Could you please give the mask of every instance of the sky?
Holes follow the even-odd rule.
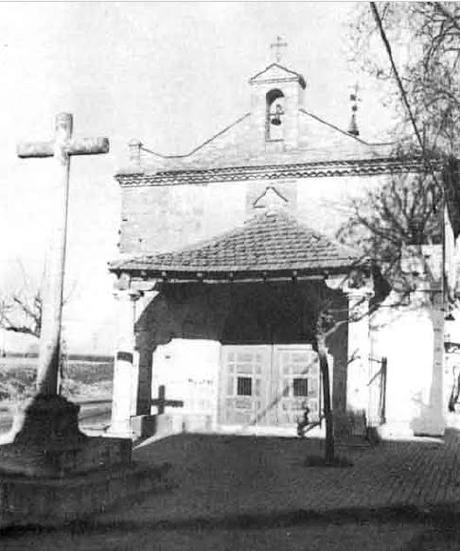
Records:
[[[304,75],[307,83],[305,108],[346,129],[350,116],[349,94],[354,83],[359,82],[361,99],[358,117],[362,138],[380,141],[388,120],[378,88],[349,64],[348,26],[357,4],[350,2],[130,2],[0,3],[0,149],[0,286],[4,293],[23,286],[25,272],[29,287],[39,283],[52,219],[52,159],[17,159],[16,146],[20,140],[52,140],[55,114],[64,111],[74,114],[74,136],[107,136],[112,144],[109,155],[72,158],[71,165],[66,285],[68,299],[64,309],[64,326],[70,350],[109,353],[113,346],[114,306],[113,281],[107,270],[107,261],[116,258],[121,195],[113,174],[127,161],[127,142],[138,137],[148,148],[165,154],[185,153],[250,110],[248,79],[274,61],[270,46],[279,34],[288,44],[281,63]]]

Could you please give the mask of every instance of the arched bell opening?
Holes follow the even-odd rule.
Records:
[[[266,93],[266,141],[282,140],[284,137],[284,127],[285,103],[285,97],[283,93],[280,89],[273,89]]]

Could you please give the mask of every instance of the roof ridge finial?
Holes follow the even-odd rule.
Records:
[[[358,103],[362,99],[358,96],[359,86],[357,82],[353,87],[350,95],[351,107],[351,118],[350,123],[348,129],[348,133],[356,137],[360,134],[356,119],[357,119],[356,115],[358,108]]]
[[[275,42],[270,45],[270,49],[275,49],[275,58],[277,64],[281,61],[281,48],[285,48],[288,46],[287,42],[283,42],[281,37],[277,35],[276,39],[276,42]]]

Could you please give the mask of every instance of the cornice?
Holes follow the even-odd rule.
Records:
[[[147,173],[119,173],[115,177],[122,187],[158,186],[171,185],[196,184],[206,184],[222,182],[261,180],[274,180],[290,178],[305,178],[380,175],[421,171],[427,168],[421,157],[405,158],[392,158],[386,157],[373,159],[325,161],[273,165],[239,166],[203,169],[170,170]],[[431,166],[438,169],[438,162],[434,161]]]

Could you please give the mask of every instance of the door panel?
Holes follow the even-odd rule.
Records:
[[[309,419],[318,421],[320,408],[320,380],[319,363],[317,355],[310,345],[274,346],[274,361],[276,377],[274,379],[274,386],[278,387],[277,392],[280,397],[277,410],[277,425],[295,426],[298,418],[302,417],[306,404],[310,410]]]
[[[295,426],[298,418],[302,417],[306,404],[310,410],[309,419],[318,420],[321,409],[321,381],[318,358],[310,345],[233,345],[222,347],[221,375],[219,405],[219,423],[229,425]],[[330,366],[332,374],[332,358],[329,357]]]
[[[240,425],[259,424],[263,409],[267,401],[270,376],[267,372],[270,368],[270,346],[261,346],[257,345],[239,346],[222,346],[222,375],[224,379],[220,386],[219,423],[229,425]]]

